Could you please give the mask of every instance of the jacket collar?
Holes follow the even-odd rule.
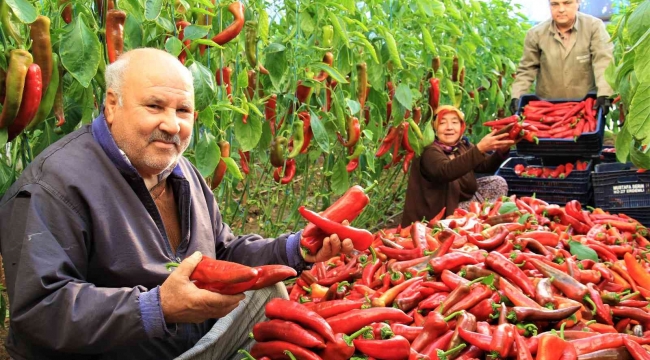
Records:
[[[91,127],[93,136],[116,167],[123,175],[130,177],[141,177],[126,155],[117,145],[111,133],[104,115],[103,107],[102,106],[99,116],[93,120]],[[167,170],[158,175],[159,182],[171,174],[177,177],[185,178],[179,163],[171,170]]]
[[[581,20],[582,14],[578,11],[576,14],[576,18],[573,25],[571,29],[571,31],[579,31],[580,27]],[[558,32],[557,27],[554,20],[551,18],[549,22],[548,31],[555,35]]]

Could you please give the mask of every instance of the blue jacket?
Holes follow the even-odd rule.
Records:
[[[285,235],[275,239],[265,239],[258,235],[235,236],[223,221],[213,194],[195,167],[183,157],[169,176],[179,208],[182,236],[177,252],[173,252],[167,239],[161,216],[142,179],[116,146],[102,114],[92,123],[70,134],[49,147],[34,159],[0,201],[0,238],[11,310],[11,321],[6,347],[14,359],[170,359],[190,348],[209,330],[216,320],[211,320],[201,324],[165,324],[160,306],[158,289],[169,274],[164,265],[171,261],[180,261],[197,250],[208,256],[249,265],[286,264],[300,271],[305,265],[299,253],[299,234]]]

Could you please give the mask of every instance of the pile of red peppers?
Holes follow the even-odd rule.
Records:
[[[530,101],[524,108],[522,113],[527,122],[538,129],[537,134],[538,138],[573,138],[575,141],[582,133],[592,133],[596,131],[597,127],[597,113],[593,108],[595,100],[592,98],[587,98],[586,100],[578,102],[570,102],[552,103],[545,101]]]
[[[529,359],[650,359],[650,281],[648,228],[623,214],[611,214],[600,209],[586,210],[575,200],[563,206],[551,205],[537,198],[510,196],[491,203],[472,203],[468,210],[457,209],[450,217],[443,219],[444,210],[434,218],[407,226],[381,230],[374,234],[370,248],[314,264],[312,268],[287,282],[292,307],[284,306],[285,311],[267,312],[270,321],[257,325],[252,334],[258,342],[251,355],[258,359],[472,359],[496,358]]]

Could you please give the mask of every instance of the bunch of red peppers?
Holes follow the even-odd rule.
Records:
[[[252,354],[255,358],[356,359],[473,359],[477,358],[546,359],[648,359],[650,355],[650,278],[648,229],[624,214],[611,214],[600,209],[586,210],[575,200],[562,207],[535,198],[510,196],[491,203],[472,203],[468,210],[457,209],[450,217],[443,219],[444,210],[434,218],[408,226],[381,230],[373,235],[369,247],[316,264],[288,283],[290,298],[296,304],[287,313],[303,315],[268,314],[270,321],[257,326],[253,334],[258,343]],[[267,329],[291,328],[291,336]],[[310,324],[295,316],[309,317]],[[317,228],[322,219],[315,219]]]
[[[592,98],[587,98],[586,100],[578,102],[567,102],[553,103],[545,101],[530,101],[523,109],[522,115],[525,117],[525,122],[535,126],[538,130],[536,135],[540,138],[563,138],[576,140],[582,134],[595,132],[598,126],[597,121],[597,112],[593,108],[595,100]]]
[[[575,164],[571,163],[562,164],[555,167],[525,166],[522,164],[517,164],[513,169],[516,175],[524,177],[541,178],[556,178],[563,179],[568,178],[573,171],[586,171],[588,168],[588,162],[579,160],[577,160]]]

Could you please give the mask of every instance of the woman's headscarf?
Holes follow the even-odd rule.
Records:
[[[439,107],[436,111],[435,118],[433,123],[433,127],[436,132],[439,124],[439,120],[447,114],[452,113],[456,114],[461,122],[460,135],[459,139],[456,144],[450,146],[439,141],[436,135],[435,143],[442,148],[445,153],[450,154],[458,150],[458,144],[464,139],[463,135],[466,129],[466,124],[464,118],[464,113],[457,108],[451,105],[444,105]]]

